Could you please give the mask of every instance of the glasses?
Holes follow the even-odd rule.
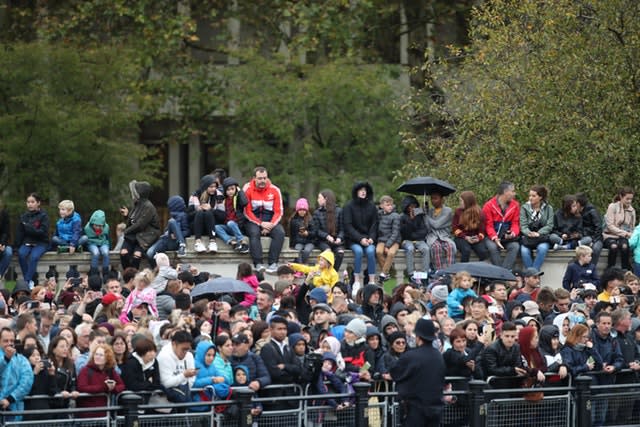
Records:
[[[406,345],[406,341],[402,341],[398,340],[399,341],[395,341],[394,344],[395,345]]]

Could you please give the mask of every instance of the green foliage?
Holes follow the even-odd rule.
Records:
[[[274,60],[267,60],[256,56],[253,60],[231,70],[228,99],[234,99],[230,131],[228,137],[233,158],[246,174],[250,174],[255,164],[263,164],[269,168],[270,174],[281,187],[301,191],[316,191],[322,187],[332,188],[345,197],[350,197],[350,188],[355,180],[373,179],[377,194],[391,190],[390,179],[394,171],[402,165],[403,153],[399,148],[400,116],[393,99],[398,98],[393,91],[392,67],[370,66],[336,62],[322,66],[309,66],[293,67]]]
[[[598,0],[586,3],[569,0],[547,1],[525,0],[491,0],[474,11],[470,47],[451,50],[452,60],[425,66],[431,77],[428,87],[415,95],[414,102],[406,106],[414,130],[404,135],[404,141],[417,159],[404,170],[406,176],[422,170],[451,181],[460,189],[474,189],[483,200],[492,194],[497,183],[503,179],[515,181],[522,197],[528,186],[538,183],[547,185],[551,190],[553,204],[557,207],[563,194],[585,191],[603,209],[618,187],[638,182],[640,175],[637,165],[640,160],[639,130],[638,126],[640,90],[640,3],[628,0]]]
[[[158,170],[157,162],[145,158],[151,153],[137,141],[137,123],[140,118],[128,96],[129,83],[135,76],[136,68],[131,65],[126,51],[105,49],[81,51],[58,45],[31,43],[6,46],[0,51],[0,140],[0,175],[5,198],[11,208],[21,210],[26,193],[36,191],[46,200],[72,199],[81,213],[87,214],[98,208],[109,211],[128,199],[127,182],[132,179],[153,179]],[[139,170],[137,160],[146,159]]]

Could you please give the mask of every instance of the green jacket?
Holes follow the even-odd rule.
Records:
[[[551,205],[543,202],[540,209],[541,215],[540,219],[543,227],[536,231],[542,235],[548,235],[552,232],[554,225],[554,210]],[[530,224],[531,224],[534,211],[529,201],[526,203],[522,204],[520,212],[520,222],[521,234],[526,236],[530,231],[534,231],[529,228]]]
[[[84,226],[84,232],[88,239],[88,244],[92,244],[97,246],[108,245],[110,244],[109,231],[109,226],[106,222],[106,216],[103,210],[97,210],[92,213],[88,223]]]

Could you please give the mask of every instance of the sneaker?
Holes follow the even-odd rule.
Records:
[[[226,244],[235,248],[236,247],[238,243],[234,240],[233,239],[229,241]]]
[[[186,255],[186,244],[180,244],[178,249],[177,254],[178,257],[182,257]]]
[[[197,241],[194,246],[194,248],[195,252],[200,253],[207,251],[204,245],[201,241]]]
[[[265,267],[264,265],[260,263],[255,265],[255,271],[262,273],[266,272],[265,271]]]
[[[213,240],[209,242],[207,252],[217,253],[218,250],[217,243]]]
[[[278,266],[277,263],[272,263],[266,268],[265,272],[272,275],[277,273]]]
[[[357,296],[358,292],[361,288],[361,286],[360,282],[356,281],[354,281],[354,283],[352,285],[352,298],[355,300]]]
[[[382,283],[383,283],[389,280],[390,278],[389,276],[383,273],[380,273],[379,276],[379,282]]]
[[[557,243],[555,244],[554,244],[551,250],[553,252],[557,251],[560,247],[561,246]]]
[[[248,253],[249,250],[248,245],[246,245],[241,242],[239,243],[237,243],[234,248],[235,251],[241,254],[245,254]]]

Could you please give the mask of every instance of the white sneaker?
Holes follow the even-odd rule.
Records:
[[[357,296],[358,292],[361,288],[361,283],[355,280],[352,286],[352,298],[355,300]]]
[[[201,241],[197,241],[194,246],[194,251],[198,253],[202,253],[206,251],[206,249],[204,245]]]
[[[265,269],[265,267],[264,265],[259,263],[255,265],[255,271],[262,273],[264,273]]]
[[[277,273],[278,266],[277,263],[272,263],[266,268],[265,272],[268,274],[272,275]]]
[[[209,242],[208,247],[208,252],[217,253],[218,249],[217,243],[213,240]]]

